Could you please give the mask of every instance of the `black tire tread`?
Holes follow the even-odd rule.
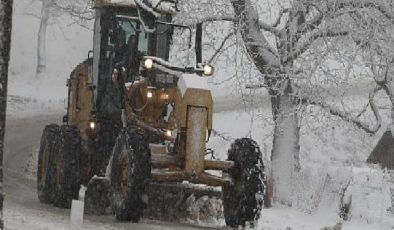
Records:
[[[51,160],[58,150],[60,141],[60,127],[55,124],[50,124],[45,127],[42,134],[40,144],[37,169],[37,190],[38,198],[41,203],[45,203],[49,204],[53,202],[53,176]],[[41,178],[42,164],[43,152],[46,144],[48,144],[49,152],[48,160],[47,165],[47,174],[46,183],[43,183]]]
[[[60,127],[61,145],[56,157],[57,160],[55,162],[61,161],[61,171],[60,176],[62,179],[62,181],[56,181],[56,185],[54,191],[54,206],[64,208],[70,208],[72,199],[78,199],[80,184],[80,180],[81,148],[81,140],[78,128],[74,126],[68,125],[64,125]]]
[[[143,134],[132,128],[126,128],[121,131],[116,141],[111,159],[111,171],[110,175],[111,187],[112,209],[118,221],[127,221],[138,222],[142,216],[144,210],[147,206],[147,202],[146,198],[148,197],[151,172],[150,147]],[[119,188],[119,180],[121,172],[118,159],[120,158],[123,144],[128,149],[127,153],[129,158],[129,167],[133,167],[133,172],[129,172],[128,187],[129,189],[127,197],[124,197]]]
[[[235,162],[235,166],[228,172],[233,179],[234,183],[223,186],[223,197],[224,213],[226,225],[232,227],[245,226],[246,222],[248,222],[253,226],[255,222],[260,216],[260,212],[264,203],[265,183],[264,166],[261,152],[256,142],[248,138],[244,138],[240,139],[237,139],[231,146],[228,152],[228,160]]]

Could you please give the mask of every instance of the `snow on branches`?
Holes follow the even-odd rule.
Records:
[[[145,11],[150,13],[156,17],[160,17],[163,13],[168,13],[173,14],[177,11],[176,10],[177,1],[169,0],[134,0],[136,4],[140,7]]]

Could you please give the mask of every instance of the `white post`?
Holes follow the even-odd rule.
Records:
[[[81,188],[79,192],[79,200],[72,200],[71,208],[70,221],[70,230],[82,230],[83,228],[84,205],[84,200],[86,189],[84,186],[81,186]]]

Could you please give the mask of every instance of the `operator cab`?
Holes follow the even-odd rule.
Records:
[[[172,33],[170,26],[163,24],[154,24],[155,31],[148,31],[149,27],[139,20],[138,10],[130,7],[112,7],[101,7],[96,9],[96,19],[94,31],[93,72],[93,84],[98,87],[95,91],[95,110],[104,115],[111,117],[120,115],[121,107],[121,95],[111,79],[114,69],[122,69],[125,73],[125,82],[133,82],[136,78],[139,72],[140,63],[143,56],[153,56],[168,60],[169,56],[169,49]],[[167,22],[171,22],[171,14],[160,18],[160,21]]]

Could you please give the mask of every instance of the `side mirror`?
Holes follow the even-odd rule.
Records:
[[[93,50],[89,50],[91,51],[88,51],[88,60],[93,59]]]
[[[202,23],[200,23],[196,25],[196,35],[195,46],[196,60],[197,68],[199,63],[202,63]]]
[[[64,115],[62,121],[63,119],[63,123],[68,124],[68,115],[66,115],[68,114]]]

